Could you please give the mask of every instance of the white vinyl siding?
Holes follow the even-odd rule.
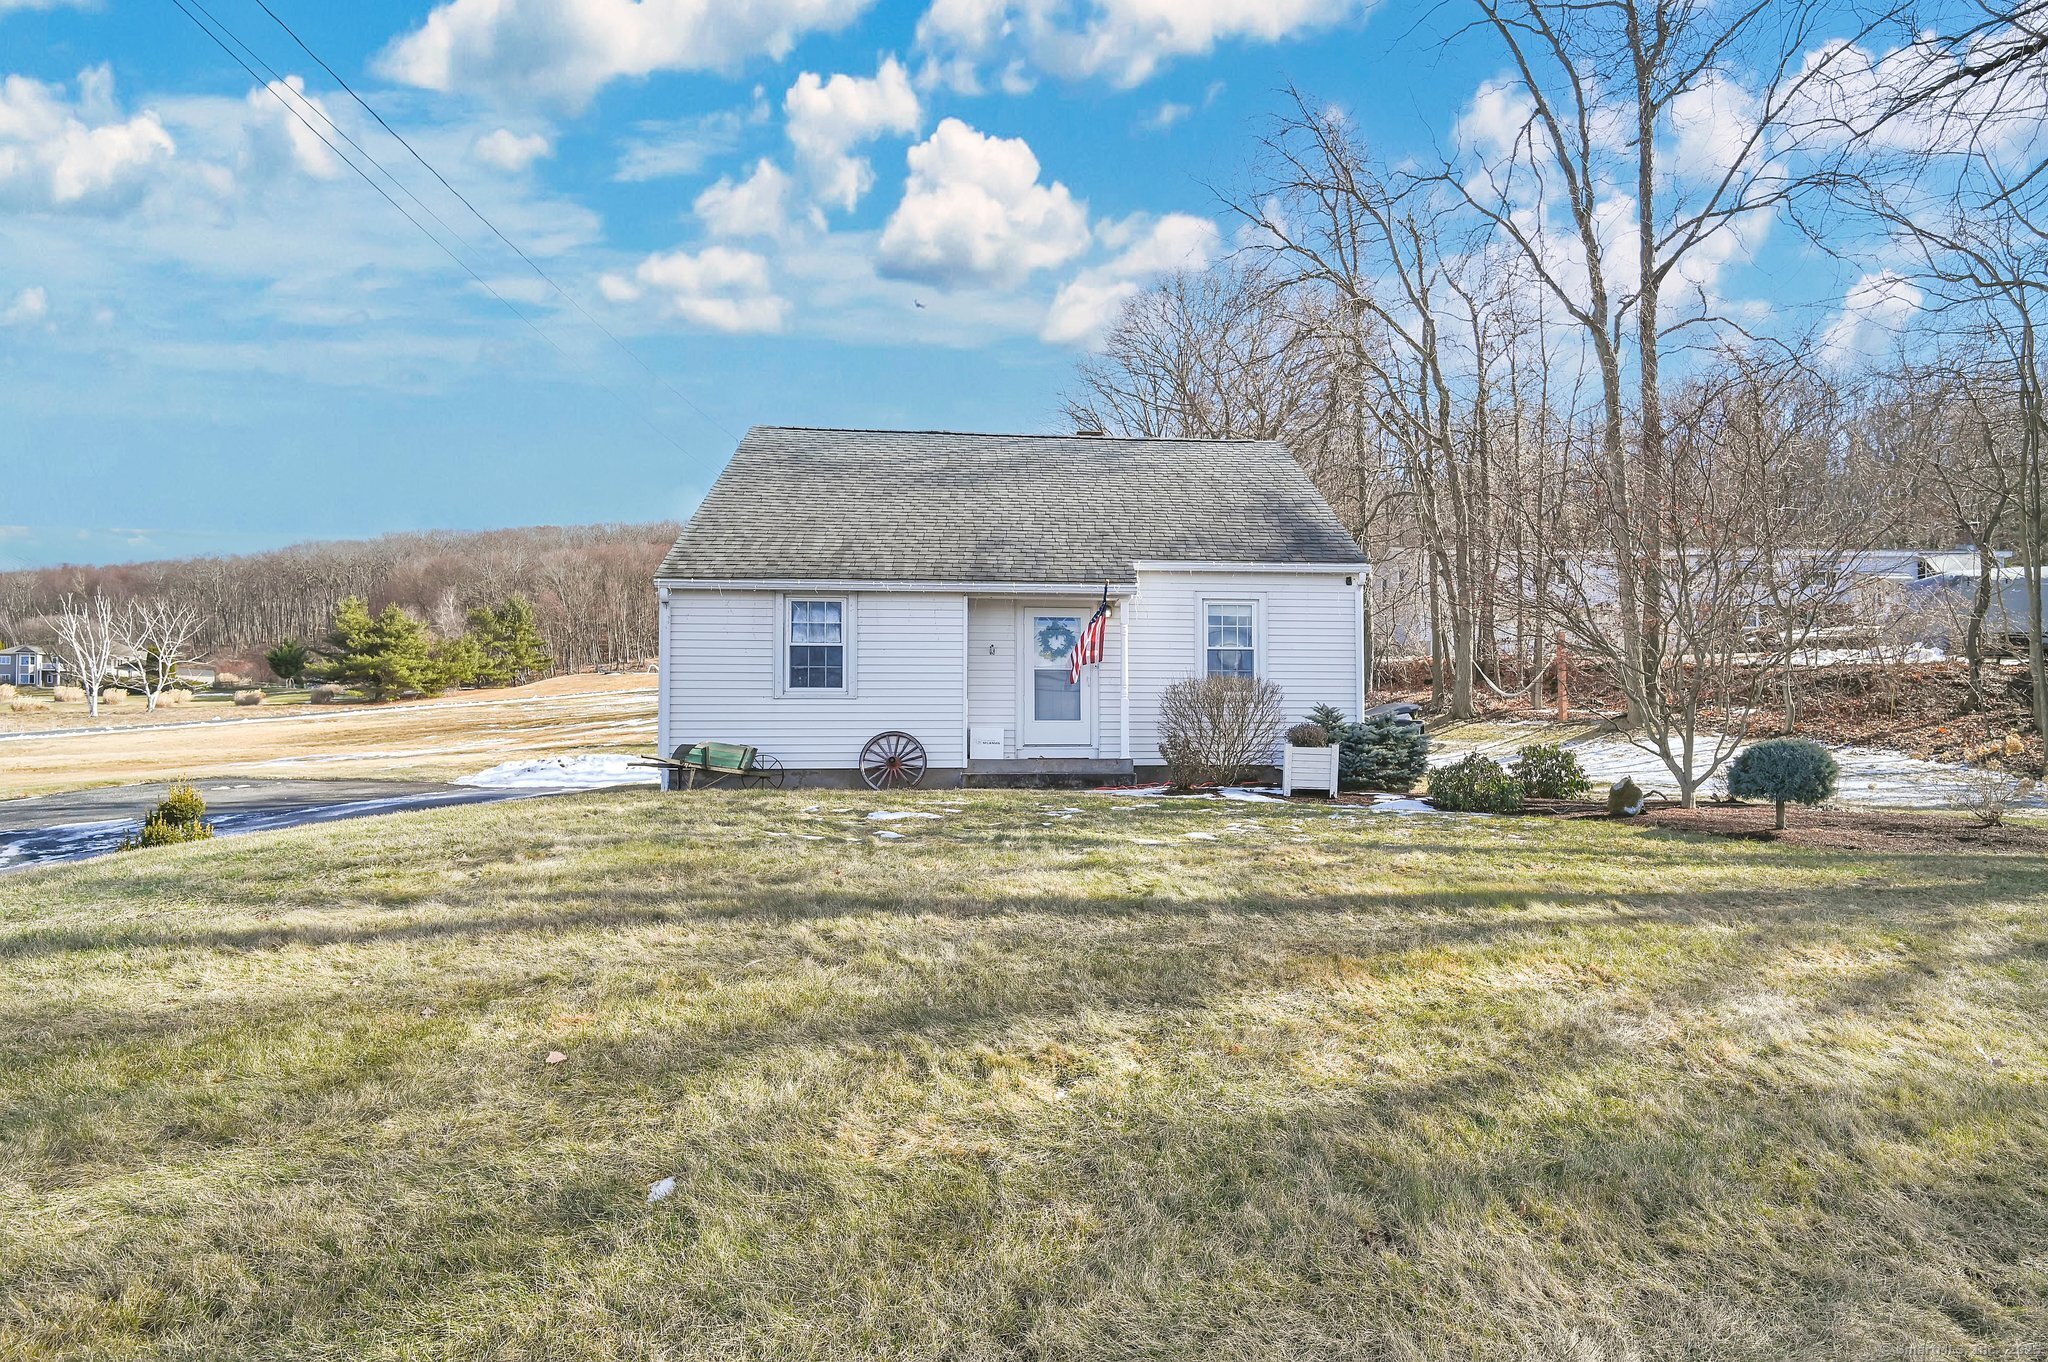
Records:
[[[1132,759],[1142,765],[1156,763],[1158,698],[1167,686],[1206,670],[1208,603],[1253,603],[1257,675],[1280,686],[1288,723],[1299,721],[1316,703],[1329,702],[1349,712],[1356,706],[1360,669],[1357,590],[1336,571],[1236,573],[1230,572],[1141,571],[1132,619]],[[1116,642],[1119,632],[1113,624],[1109,637]]]
[[[932,768],[958,768],[965,764],[966,597],[936,593],[853,592],[845,595],[850,630],[844,691],[792,689],[782,685],[789,599],[826,599],[822,594],[671,588],[664,611],[660,739],[669,751],[684,742],[725,741],[758,746],[792,768],[852,769],[865,741],[891,728],[911,733],[924,744]]]

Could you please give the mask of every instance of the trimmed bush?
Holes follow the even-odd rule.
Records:
[[[86,698],[86,691],[79,686],[60,685],[52,689],[52,699],[57,702],[68,703],[83,702]]]
[[[233,703],[238,706],[246,707],[259,705],[264,703],[266,696],[262,690],[254,689],[237,690],[233,697]]]
[[[347,694],[347,689],[339,684],[323,683],[311,687],[308,693],[309,704],[328,704],[336,702]]]
[[[178,781],[171,785],[164,800],[149,813],[137,835],[122,844],[128,850],[205,840],[214,837],[213,826],[204,820],[206,809],[204,798],[189,781]]]
[[[117,688],[103,688],[99,695],[101,706],[115,705],[127,698],[128,692]]]
[[[190,692],[182,687],[175,686],[159,694],[159,705],[179,705],[187,703],[190,699]]]
[[[1160,750],[1171,783],[1182,789],[1204,784],[1228,785],[1240,781],[1256,767],[1271,763],[1283,721],[1281,692],[1274,683],[1253,677],[1218,675],[1184,679],[1167,687],[1160,699]]]
[[[1522,785],[1525,797],[1566,800],[1581,799],[1591,792],[1593,785],[1574,753],[1554,744],[1533,744],[1519,749],[1512,771],[1514,778]]]
[[[1784,829],[1786,804],[1818,805],[1834,795],[1840,768],[1825,747],[1811,740],[1782,738],[1759,742],[1743,750],[1729,767],[1728,782],[1730,794],[1739,799],[1762,799],[1772,801],[1776,807],[1776,828]]]
[[[1525,794],[1519,781],[1497,762],[1476,752],[1430,773],[1427,793],[1430,800],[1439,809],[1458,812],[1510,813],[1521,810]]]
[[[1296,723],[1286,731],[1286,741],[1291,746],[1301,748],[1323,748],[1330,745],[1330,734],[1322,725],[1314,722]]]

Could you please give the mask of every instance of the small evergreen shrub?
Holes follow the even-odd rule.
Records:
[[[1360,754],[1358,782],[1372,790],[1406,793],[1427,773],[1428,739],[1421,726],[1392,715],[1380,715],[1358,725]]]
[[[1525,797],[1567,800],[1583,798],[1592,791],[1593,785],[1574,753],[1553,744],[1533,744],[1519,749],[1512,771],[1513,776],[1522,785]]]
[[[235,705],[245,707],[259,705],[263,703],[266,697],[264,692],[259,689],[243,689],[235,692],[233,699]]]
[[[1785,828],[1785,804],[1817,805],[1834,796],[1839,769],[1832,755],[1821,744],[1805,739],[1780,738],[1759,742],[1743,750],[1729,767],[1728,782],[1730,794],[1739,799],[1767,799],[1776,805],[1776,828]]]
[[[83,702],[86,698],[86,692],[82,687],[66,685],[60,685],[52,689],[52,699],[57,702],[64,703],[70,703]]]
[[[1319,704],[1310,711],[1309,720],[1324,727],[1331,744],[1339,747],[1339,779],[1341,788],[1404,792],[1411,790],[1427,770],[1428,739],[1421,726],[1392,715],[1382,715],[1358,723],[1348,720],[1343,711],[1332,705]]]
[[[204,819],[206,807],[203,797],[189,781],[178,781],[171,785],[164,800],[149,813],[137,835],[122,845],[129,850],[205,840],[214,837],[214,827]]]
[[[1287,743],[1291,746],[1302,748],[1323,748],[1331,745],[1330,733],[1320,724],[1313,722],[1302,722],[1294,725],[1287,730],[1286,737]]]
[[[1511,813],[1521,809],[1525,797],[1521,784],[1497,762],[1474,752],[1456,762],[1432,771],[1429,776],[1428,797],[1437,808],[1457,812]]]
[[[308,693],[309,702],[313,704],[329,704],[337,701],[347,694],[346,688],[336,683],[322,683],[311,687]]]

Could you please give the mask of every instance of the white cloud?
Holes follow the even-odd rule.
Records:
[[[1141,126],[1148,131],[1165,132],[1192,114],[1192,107],[1188,104],[1171,101],[1165,101],[1159,106],[1156,111],[1143,121]]]
[[[113,107],[111,75],[103,65],[80,73],[76,102],[66,101],[62,88],[15,75],[0,81],[0,205],[47,210],[99,210],[120,206],[142,190],[154,170],[176,154],[176,145],[155,112],[145,112],[123,121]]]
[[[635,124],[635,135],[622,144],[621,158],[612,178],[617,182],[636,183],[695,174],[711,159],[731,149],[739,141],[743,120],[731,110],[711,114],[674,120],[649,120]]]
[[[1675,96],[1670,110],[1674,143],[1668,167],[1681,176],[1716,179],[1736,165],[1755,135],[1758,113],[1756,96],[1735,81],[1715,73],[1708,73],[1700,82]]]
[[[758,237],[777,238],[788,232],[794,187],[792,178],[772,161],[762,157],[747,178],[737,182],[725,176],[699,194],[693,205],[693,211],[712,235],[735,238]]]
[[[46,290],[38,285],[21,289],[4,308],[0,308],[0,326],[25,326],[41,320],[48,315],[48,302]]]
[[[322,101],[306,93],[302,77],[288,74],[282,81],[273,81],[247,94],[252,139],[283,148],[291,163],[305,173],[322,180],[340,177],[344,168],[324,138],[335,139],[331,117]]]
[[[1113,321],[1123,306],[1149,279],[1175,271],[1203,269],[1216,256],[1221,236],[1212,221],[1184,214],[1170,214],[1157,219],[1134,218],[1106,227],[1099,233],[1104,245],[1119,252],[1107,263],[1084,270],[1057,292],[1041,329],[1041,338],[1055,344],[1093,344]]]
[[[450,0],[434,9],[419,28],[393,41],[378,60],[378,70],[391,79],[427,89],[482,93],[500,99],[538,99],[578,108],[609,81],[667,71],[730,71],[752,56],[785,57],[806,34],[840,29],[866,9],[871,0],[545,0]]]
[[[943,120],[930,138],[908,150],[909,175],[904,197],[884,227],[878,248],[882,274],[947,287],[966,285],[1014,286],[1034,271],[1064,264],[1086,249],[1089,239],[1087,212],[1062,183],[1038,184],[1040,164],[1024,140],[991,137],[954,118]]]
[[[609,273],[600,278],[601,292],[614,303],[629,304],[650,297],[667,313],[716,330],[733,332],[781,330],[789,304],[774,292],[766,258],[752,252],[714,246],[698,252],[679,251],[650,255],[638,265],[630,277]]]
[[[867,159],[850,154],[852,148],[889,132],[908,136],[918,131],[923,112],[903,64],[891,57],[882,60],[873,79],[834,74],[828,81],[811,72],[802,72],[786,94],[787,134],[819,200],[850,211],[873,184],[874,172]]]
[[[1361,17],[1371,8],[1372,0],[1080,0],[934,0],[916,28],[919,48],[930,58],[932,76],[968,93],[977,88],[976,66],[1015,50],[1043,69],[1068,78],[1104,77],[1126,88],[1143,82],[1174,57],[1201,56],[1228,41],[1276,42]]]
[[[511,173],[523,171],[536,160],[551,155],[552,147],[549,137],[538,133],[521,135],[501,127],[479,137],[472,146],[472,155],[482,162]]]
[[[1832,365],[1847,365],[1858,359],[1875,356],[1891,343],[1919,310],[1924,300],[1924,291],[1903,276],[1889,269],[1862,275],[1845,293],[1842,307],[1821,338],[1821,356]]]

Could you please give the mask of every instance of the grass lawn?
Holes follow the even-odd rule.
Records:
[[[1704,1358],[2021,1356],[2048,1328],[2048,869],[2030,856],[1828,854],[1599,823],[1330,814],[1293,807],[1039,794],[618,794],[372,819],[5,876],[0,919],[0,1358]],[[942,815],[875,822],[878,808]]]

